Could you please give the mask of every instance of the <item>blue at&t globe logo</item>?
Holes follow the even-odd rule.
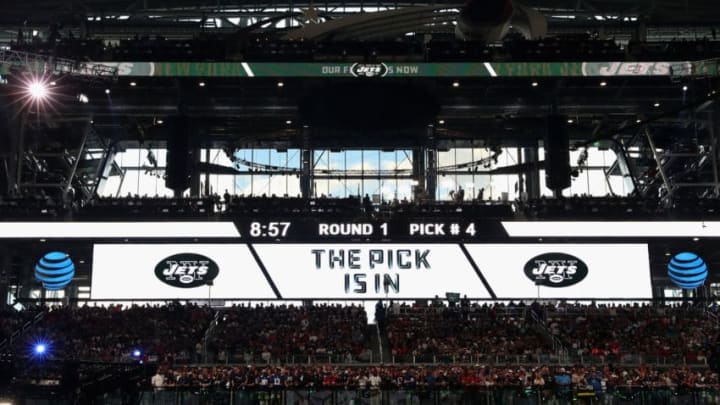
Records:
[[[74,264],[67,253],[59,252],[46,253],[38,262],[35,267],[35,278],[42,283],[44,288],[48,290],[58,290],[62,289],[70,283],[75,273],[75,268]]]
[[[675,255],[671,260],[667,267],[668,271],[668,275],[676,285],[684,289],[693,289],[703,285],[708,275],[708,269],[706,263],[696,254],[687,252],[683,252]]]

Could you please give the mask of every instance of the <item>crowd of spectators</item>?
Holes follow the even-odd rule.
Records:
[[[572,356],[584,357],[591,361],[596,360],[611,362],[621,361],[624,356],[629,356],[628,360],[641,355],[645,360],[658,359],[658,361],[681,362],[691,364],[705,364],[711,355],[719,329],[717,320],[706,313],[691,307],[615,306],[574,306],[550,307],[545,311],[546,323],[551,331],[565,344]]]
[[[401,362],[470,362],[481,357],[510,356],[519,356],[532,359],[526,361],[536,361],[538,355],[552,353],[552,346],[533,328],[533,324],[521,308],[492,305],[447,307],[438,302],[430,306],[411,306],[394,303],[389,306],[387,313],[387,333],[394,361]]]
[[[274,195],[253,197],[232,195],[226,192],[223,196],[222,202],[225,206],[225,213],[239,215],[312,215],[335,216],[347,218],[353,218],[362,215],[363,210],[359,199],[350,197],[346,198],[325,198],[325,197],[306,199],[299,197],[278,196]],[[215,200],[218,205],[220,205],[219,195]]]
[[[519,201],[518,204],[525,216],[530,219],[556,219],[599,217],[609,219],[625,219],[638,216],[646,218],[659,217],[666,217],[673,214],[673,210],[662,207],[659,200],[645,197],[618,197],[612,196],[600,197],[576,196],[558,199],[554,198],[547,198],[533,199],[526,201]]]
[[[363,307],[356,306],[323,305],[309,306],[280,305],[276,306],[246,307],[238,306],[221,312],[208,346],[219,362],[281,362],[285,363],[307,361],[325,362],[329,361],[338,362],[370,361],[371,357],[367,333],[367,315]]]
[[[709,370],[696,370],[681,366],[665,369],[655,369],[643,366],[635,367],[606,366],[600,367],[585,367],[580,365],[569,367],[539,365],[535,366],[494,367],[479,364],[471,366],[446,365],[432,366],[386,366],[355,367],[323,365],[269,367],[239,366],[199,367],[160,367],[151,382],[156,389],[176,387],[192,387],[234,389],[290,389],[368,389],[372,390],[423,389],[466,389],[496,387],[533,387],[550,390],[585,390],[602,393],[610,389],[621,387],[717,387],[720,383],[717,373]]]
[[[462,305],[446,306],[439,304],[410,306],[393,303],[386,310],[385,324],[394,362],[403,363],[439,362],[468,363],[480,361],[501,363],[505,361],[532,363],[554,361],[590,364],[605,364],[609,363],[638,364],[645,362],[656,364],[685,364],[706,365],[712,363],[720,327],[717,317],[706,311],[692,306],[610,305],[541,305],[537,303],[530,305],[470,305],[464,301]]]
[[[447,307],[437,298],[429,304],[418,302],[413,305],[395,302],[377,308],[375,316],[379,322],[381,335],[386,336],[392,363],[500,363],[504,362],[537,363],[558,361],[558,351],[565,351],[566,361],[588,364],[635,364],[647,361],[653,364],[709,364],[720,328],[717,317],[692,306],[537,304],[471,304],[465,298]],[[159,364],[197,362],[279,364],[318,362],[346,363],[373,362],[371,336],[375,329],[367,324],[367,315],[362,305],[311,305],[233,306],[218,311],[192,304],[173,303],[163,306],[60,307],[52,308],[26,335],[28,345],[37,340],[52,342],[54,352],[58,357],[85,360],[118,361],[146,359]],[[34,318],[41,309],[29,309],[25,311],[5,310],[0,318],[0,340]],[[139,349],[143,355],[132,354]]]
[[[20,332],[23,327],[35,319],[35,318],[42,310],[38,307],[25,308],[24,310],[18,310],[8,307],[8,308],[0,310],[0,344],[17,332]]]
[[[43,195],[30,195],[22,197],[16,197],[0,196],[0,214],[4,218],[26,218],[30,217],[35,218],[54,218],[60,215],[65,211],[65,207],[61,203],[54,200]]]
[[[685,218],[712,217],[720,215],[720,202],[714,196],[702,197],[673,197],[672,203],[668,205],[659,199],[639,196],[631,196],[623,197],[615,196],[595,197],[574,195],[566,198],[542,198],[523,201],[516,201],[520,211],[529,219],[570,219],[594,217],[622,220],[631,217],[654,218]]]
[[[616,196],[594,197],[577,195],[564,198],[545,198],[511,201],[482,200],[477,198],[448,201],[441,201],[396,199],[374,202],[368,197],[361,198],[357,196],[341,198],[323,196],[308,198],[271,195],[267,196],[215,195],[205,197],[172,197],[128,195],[124,197],[97,197],[84,203],[68,204],[43,196],[14,197],[0,196],[0,219],[11,220],[18,218],[53,219],[140,218],[155,219],[163,217],[196,218],[219,216],[251,216],[255,215],[308,218],[317,216],[350,219],[363,219],[369,216],[376,219],[389,220],[407,218],[467,218],[510,219],[519,216],[528,219],[567,219],[600,218],[612,220],[627,220],[630,216],[650,219],[714,217],[720,215],[720,204],[716,198],[701,198],[683,197],[675,199],[668,205],[658,199],[635,196],[622,197]]]
[[[186,197],[182,198],[160,197],[144,197],[128,195],[122,198],[98,197],[81,207],[77,209],[76,216],[81,218],[106,217],[111,216],[141,218],[161,218],[168,215],[175,217],[200,217],[213,215],[215,211],[215,202],[213,198],[203,197],[194,198]]]
[[[51,309],[45,315],[42,321],[25,336],[26,343],[17,347],[25,354],[40,342],[49,346],[48,353],[53,358],[89,361],[120,362],[146,360],[150,362],[169,363],[195,362],[201,360],[202,346],[198,346],[212,319],[213,312],[210,308],[193,305],[170,304],[165,306],[135,305],[124,309],[120,306],[98,307],[85,306],[81,307],[64,306]]]

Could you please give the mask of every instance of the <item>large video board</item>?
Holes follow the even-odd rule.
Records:
[[[652,298],[652,293],[647,244],[375,244],[356,243],[330,244],[262,244],[98,244],[94,245],[91,295],[93,299],[244,299],[345,299],[406,299],[442,296],[450,292],[474,298]]]
[[[90,285],[91,298],[107,300],[180,299],[420,299],[454,293],[480,299],[544,298],[549,299],[647,299],[660,291],[652,285],[679,285],[667,276],[670,259],[676,260],[676,275],[685,272],[683,283],[695,285],[699,270],[708,280],[717,278],[712,271],[717,261],[713,245],[720,236],[720,221],[587,221],[583,222],[501,221],[469,217],[434,221],[408,218],[387,220],[331,221],[308,218],[220,221],[136,222],[4,222],[0,228],[0,244],[26,244],[38,260],[59,249],[74,261],[73,282],[66,285]],[[47,270],[37,272],[38,285],[48,287]],[[697,257],[698,263],[683,263],[683,257]]]

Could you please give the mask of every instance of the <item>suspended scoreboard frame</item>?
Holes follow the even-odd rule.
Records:
[[[679,61],[631,62],[626,61],[604,62],[471,62],[449,63],[397,63],[393,62],[365,63],[317,63],[213,62],[144,62],[122,61],[88,62],[83,65],[87,75],[96,75],[104,70],[120,77],[192,77],[215,78],[309,78],[314,77],[337,78],[367,77],[408,78],[434,78],[493,77],[511,78],[516,77],[536,78],[551,77],[698,77],[717,76],[720,66],[717,59],[696,61]],[[56,70],[56,66],[42,61],[37,61],[25,67],[30,71],[51,72]],[[11,62],[0,59],[0,74],[11,74]],[[66,72],[60,70],[55,73],[61,74]],[[73,74],[84,74],[81,70]]]
[[[456,220],[428,222],[417,220],[330,222],[314,219],[278,219],[205,222],[4,222],[0,228],[0,244],[9,241],[33,244],[37,249],[37,239],[44,239],[48,251],[61,242],[72,258],[72,245],[92,250],[91,299],[128,300],[212,299],[225,300],[260,299],[349,299],[358,300],[431,298],[451,292],[477,299],[653,299],[650,250],[653,244],[669,240],[701,238],[710,245],[720,237],[720,222],[687,221],[611,222],[579,222]]]

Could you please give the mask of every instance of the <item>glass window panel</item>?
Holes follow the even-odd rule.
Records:
[[[438,178],[437,187],[437,200],[450,200],[450,191],[454,191],[456,189],[457,185],[455,178],[455,176],[447,175],[442,175]]]
[[[362,183],[363,191],[362,189],[363,194],[367,194],[371,197],[374,202],[378,202],[382,201],[381,196],[380,184],[378,180],[374,179],[365,179]]]
[[[270,177],[270,194],[280,197],[286,196],[291,197],[297,196],[300,192],[299,181],[299,177],[294,175],[275,175]]]
[[[234,186],[233,184],[234,189],[233,194],[237,195],[246,196],[251,195],[251,175],[238,175],[234,177]]]
[[[136,170],[128,170],[125,175],[125,177],[120,191],[120,195],[124,197],[130,195],[130,196],[138,194],[138,190],[139,172]]]
[[[347,151],[346,150],[347,166],[348,171],[361,171],[363,167],[362,157],[363,153],[359,150],[351,150]]]
[[[333,152],[329,151],[328,158],[328,166],[330,170],[337,171],[343,171],[345,167],[345,152],[342,151],[338,152]]]
[[[270,176],[266,175],[253,175],[251,180],[252,182],[252,195],[257,196],[271,196],[270,189]]]

